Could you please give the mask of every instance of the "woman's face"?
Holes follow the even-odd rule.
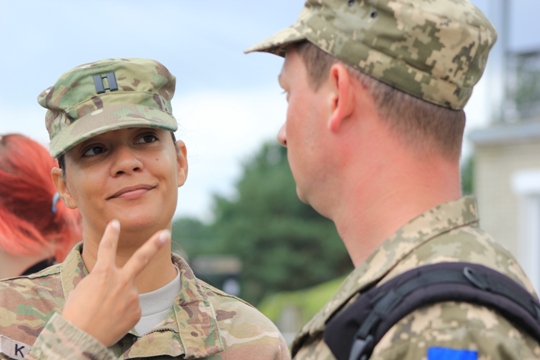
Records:
[[[65,154],[65,176],[61,175],[60,169],[53,170],[53,177],[62,198],[68,207],[80,209],[83,219],[83,230],[86,236],[94,234],[100,238],[107,223],[113,219],[119,219],[123,234],[149,236],[159,230],[169,227],[176,207],[178,187],[185,182],[187,174],[186,148],[182,141],[177,142],[178,150],[172,141],[170,132],[165,130],[144,128],[129,128],[109,132],[95,136],[77,145]]]

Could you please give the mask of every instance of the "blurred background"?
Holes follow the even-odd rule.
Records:
[[[177,78],[177,89],[172,108],[180,126],[176,136],[186,141],[190,168],[188,182],[180,190],[173,231],[176,251],[185,255],[201,278],[256,305],[290,337],[331,297],[352,265],[332,223],[298,201],[284,150],[276,143],[276,135],[285,117],[286,102],[276,81],[283,59],[266,54],[243,55],[244,49],[294,22],[303,5],[301,0],[275,0],[271,2],[239,1],[124,0],[64,1],[0,0],[0,133],[20,132],[46,145],[49,139],[44,126],[44,110],[36,102],[37,95],[66,71],[83,63],[113,57],[149,57],[162,62]],[[518,256],[536,287],[540,289],[540,80],[540,26],[536,18],[540,8],[539,0],[472,0],[498,28],[499,37],[485,74],[466,108],[468,120],[463,155],[463,191],[478,195],[483,226]]]

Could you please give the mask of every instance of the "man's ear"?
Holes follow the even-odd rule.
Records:
[[[178,187],[183,186],[187,178],[188,173],[187,150],[186,146],[184,142],[179,140],[175,143],[178,149],[177,153],[178,169]]]
[[[52,181],[59,195],[63,202],[68,208],[73,209],[77,208],[76,202],[74,200],[70,192],[64,177],[61,169],[57,167],[54,167],[51,172]]]
[[[330,116],[328,120],[328,126],[331,131],[337,131],[352,114],[354,110],[354,90],[351,75],[344,65],[340,63],[334,63],[330,68],[328,81],[331,88],[330,111]]]

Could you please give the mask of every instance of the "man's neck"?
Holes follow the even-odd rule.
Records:
[[[458,165],[454,166],[443,165],[435,166],[433,164],[420,166],[425,169],[403,166],[401,171],[393,169],[389,174],[382,173],[369,184],[361,184],[354,182],[341,194],[342,204],[332,214],[332,218],[355,266],[359,266],[380,245],[406,223],[439,204],[459,199],[461,195]]]

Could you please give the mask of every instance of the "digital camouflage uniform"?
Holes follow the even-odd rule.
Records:
[[[133,329],[117,343],[108,349],[91,336],[70,324],[59,315],[69,294],[87,273],[81,257],[81,245],[77,245],[64,262],[33,275],[8,279],[0,281],[0,348],[5,353],[0,353],[0,359],[130,359],[139,358],[162,359],[178,358],[197,359],[290,359],[289,351],[283,338],[275,326],[253,307],[241,300],[214,288],[196,278],[187,263],[180,257],[173,254],[173,262],[180,270],[181,292],[175,300],[166,318],[149,333],[144,335],[136,334]]]
[[[377,248],[371,256],[348,276],[337,293],[311,321],[304,326],[293,345],[293,357],[298,360],[319,359],[335,359],[323,339],[325,323],[374,284],[380,284],[406,271],[420,266],[442,262],[472,262],[495,269],[515,280],[533,294],[533,287],[512,255],[495,242],[489,235],[479,228],[477,207],[474,197],[465,197],[459,200],[440,205],[409,222]],[[475,350],[479,360],[531,360],[540,358],[540,345],[526,333],[515,327],[504,317],[487,308],[466,303],[446,302],[420,308],[405,317],[389,330],[374,349],[371,360],[418,360],[427,359],[427,348],[434,347]]]

